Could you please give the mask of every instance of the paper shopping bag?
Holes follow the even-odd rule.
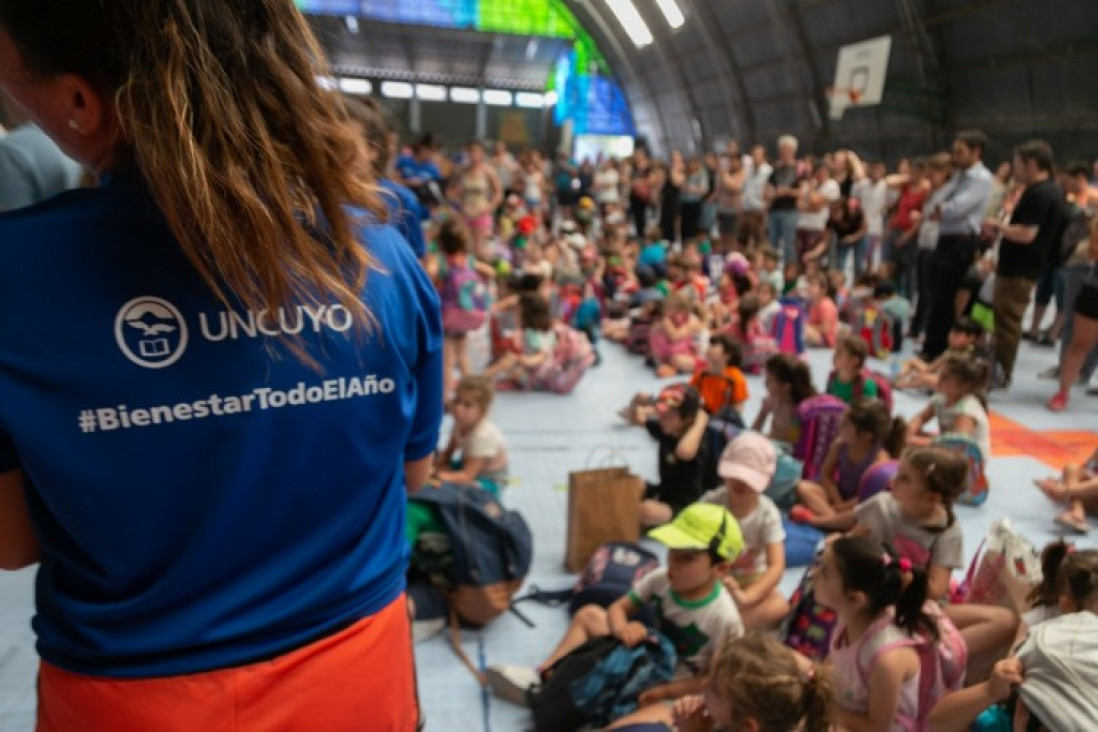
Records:
[[[639,509],[644,490],[644,479],[631,473],[626,466],[574,471],[569,474],[566,548],[564,564],[567,570],[574,573],[582,572],[594,552],[603,544],[614,541],[635,542],[639,539]]]

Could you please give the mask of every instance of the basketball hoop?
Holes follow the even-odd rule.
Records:
[[[857,105],[864,93],[863,89],[852,87],[827,87],[826,92],[827,96],[833,98],[837,97],[840,101],[845,97],[849,100],[849,104]]]
[[[884,89],[891,44],[891,36],[883,36],[842,47],[839,52],[833,85],[827,89],[831,120],[841,120],[847,108],[864,107],[880,104]]]

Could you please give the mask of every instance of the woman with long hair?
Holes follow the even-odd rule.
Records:
[[[8,264],[0,279],[0,568],[15,569],[38,563],[35,628],[40,656],[38,726],[39,730],[204,729],[359,729],[414,730],[417,720],[412,652],[404,594],[404,491],[419,489],[428,472],[441,418],[441,327],[437,295],[406,244],[384,221],[385,208],[360,159],[362,146],[337,97],[320,87],[321,51],[291,0],[116,0],[81,4],[57,0],[0,0],[0,87],[71,156],[98,172],[101,185],[0,217]]]

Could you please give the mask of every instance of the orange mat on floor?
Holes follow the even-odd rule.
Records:
[[[993,456],[1032,456],[1054,469],[1058,469],[1069,463],[1082,463],[1090,456],[1098,445],[1098,433],[1084,430],[1072,431],[1056,431],[1040,432],[1031,430],[992,411],[990,418]]]

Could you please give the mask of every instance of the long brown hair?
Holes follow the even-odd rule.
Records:
[[[74,3],[63,0],[0,0],[0,25],[8,30],[31,72],[47,77],[68,73],[85,77],[114,105],[122,132],[116,157],[137,170],[185,254],[214,294],[228,306],[231,297],[253,310],[334,298],[351,312],[360,328],[377,324],[360,297],[369,270],[378,266],[356,239],[355,225],[344,207],[353,204],[382,219],[385,211],[372,182],[362,176],[356,131],[338,100],[318,84],[317,77],[326,73],[322,52],[292,0],[118,0]]]

